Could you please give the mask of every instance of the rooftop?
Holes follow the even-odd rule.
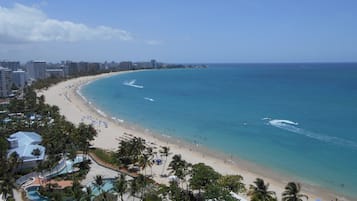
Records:
[[[45,156],[45,147],[38,145],[42,142],[42,137],[36,133],[34,132],[28,132],[20,131],[13,134],[7,139],[10,143],[10,148],[8,152],[8,158],[12,153],[16,152],[23,161],[24,162],[30,161],[43,160]],[[32,154],[35,149],[41,150],[40,151],[40,155],[36,156]]]

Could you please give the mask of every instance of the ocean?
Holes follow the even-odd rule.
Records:
[[[80,92],[99,109],[111,116],[149,129],[164,135],[168,135],[210,148],[254,163],[286,175],[290,175],[300,181],[315,184],[342,194],[357,197],[357,64],[349,63],[303,63],[299,64],[209,64],[208,68],[196,69],[155,70],[124,74],[95,81],[83,87]]]

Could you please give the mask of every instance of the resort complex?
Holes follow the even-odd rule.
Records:
[[[92,1],[0,0],[0,201],[357,201],[357,0],[333,1],[263,1],[259,0],[193,1],[166,0],[144,1]]]

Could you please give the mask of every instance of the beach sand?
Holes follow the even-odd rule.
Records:
[[[120,139],[127,138],[131,136],[137,136],[145,139],[148,143],[158,148],[153,150],[158,152],[161,146],[169,146],[170,150],[173,154],[169,157],[170,159],[175,154],[181,154],[183,159],[193,164],[201,162],[213,167],[217,171],[222,174],[239,174],[243,176],[247,188],[258,177],[263,179],[270,184],[269,189],[275,191],[280,199],[285,186],[289,181],[296,181],[286,175],[282,175],[249,162],[221,154],[212,150],[189,143],[170,137],[151,132],[147,129],[107,116],[102,112],[97,110],[78,93],[80,87],[95,80],[119,74],[132,72],[118,72],[114,73],[104,74],[92,76],[81,77],[62,82],[45,90],[39,92],[39,94],[43,94],[47,103],[53,105],[57,105],[60,109],[61,114],[65,116],[70,121],[77,125],[81,122],[88,123],[92,123],[99,133],[92,144],[97,147],[109,150],[116,150]],[[337,198],[340,200],[351,200],[328,191],[303,181],[298,181],[302,183],[303,192],[309,196],[309,200],[315,200],[317,199],[330,201]],[[153,177],[156,182],[167,184],[169,178],[160,177],[163,165],[154,165],[152,169]],[[146,172],[151,175],[150,167]],[[266,156],[270,158],[275,156]]]

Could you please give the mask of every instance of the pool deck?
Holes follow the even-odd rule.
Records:
[[[91,160],[90,169],[88,173],[85,178],[81,182],[81,184],[85,186],[91,182],[92,182],[95,177],[95,176],[100,175],[104,178],[113,178],[118,176],[119,172],[113,170],[108,168],[106,168],[100,165],[96,162],[90,157],[89,159]]]
[[[31,186],[41,186],[45,187],[48,184],[56,184],[58,185],[58,189],[64,189],[64,188],[72,186],[73,182],[70,180],[63,180],[59,181],[53,180],[46,181],[38,177],[37,176]]]

